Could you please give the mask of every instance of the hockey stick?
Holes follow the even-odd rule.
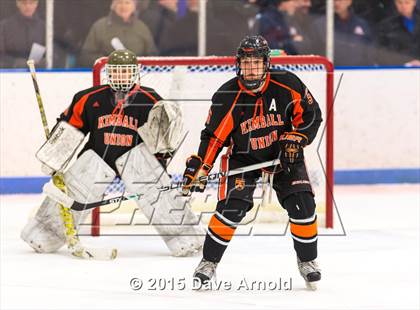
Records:
[[[279,165],[281,160],[275,159],[261,163],[255,164],[232,170],[223,172],[212,173],[207,176],[200,177],[200,181],[214,181],[219,179],[222,177],[227,177],[236,175],[251,171],[257,170],[272,166]],[[140,199],[141,194],[130,194],[132,195],[116,197],[108,199],[101,201],[89,203],[82,203],[74,201],[71,207],[74,210],[81,211],[90,209],[110,204],[119,203],[123,201]],[[182,187],[182,182],[176,182],[166,186],[157,187],[159,191],[166,191]]]
[[[85,248],[81,243],[79,238],[76,233],[73,217],[69,209],[60,204],[59,204],[61,220],[63,220],[67,245],[72,255],[80,258],[89,259],[98,259],[103,260],[114,259],[117,254],[117,249],[103,249]],[[28,59],[27,64],[30,71],[40,113],[45,135],[48,140],[50,133],[44,108],[36,76],[34,61]],[[62,173],[56,172],[52,177],[54,185],[56,186],[66,194],[68,192],[64,183],[64,177]]]

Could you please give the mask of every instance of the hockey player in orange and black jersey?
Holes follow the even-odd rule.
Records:
[[[202,247],[202,230],[195,215],[185,203],[176,198],[177,193],[173,191],[160,192],[157,187],[169,184],[171,179],[164,167],[165,156],[169,156],[178,148],[182,135],[182,115],[179,105],[173,101],[165,101],[152,89],[139,85],[139,68],[136,55],[129,50],[117,50],[110,54],[106,68],[109,84],[87,89],[76,94],[70,106],[61,116],[58,123],[37,153],[37,157],[41,162],[45,172],[51,175],[57,171],[63,174],[64,186],[60,188],[51,180],[43,187],[44,199],[34,218],[29,220],[22,232],[22,239],[36,251],[46,253],[55,252],[67,242],[69,236],[74,236],[77,225],[87,214],[86,210],[70,210],[74,202],[87,203],[102,200],[108,186],[118,175],[124,183],[127,192],[139,194],[140,198],[135,201],[139,208],[161,236],[173,256],[187,256],[193,254]],[[78,148],[89,132],[89,140],[73,163],[69,164]],[[91,252],[76,250],[78,257],[90,258]],[[175,214],[171,211],[175,209],[180,210]],[[106,257],[116,257],[112,253]]]
[[[201,141],[197,155],[193,155],[187,160],[184,178],[183,194],[187,196],[191,192],[204,190],[206,183],[198,178],[208,174],[223,146],[229,145],[228,154],[222,157],[221,167],[223,171],[235,169],[279,158],[281,162],[281,167],[273,167],[266,172],[271,174],[273,187],[282,206],[288,212],[293,240],[300,272],[309,286],[313,288],[322,275],[315,261],[317,254],[317,229],[314,197],[305,166],[303,149],[314,140],[322,119],[318,104],[302,81],[295,74],[285,71],[275,71],[270,69],[270,50],[265,39],[260,36],[251,36],[242,40],[237,51],[237,76],[222,85],[212,98],[212,103],[204,129],[201,134]],[[203,250],[203,258],[193,275],[206,284],[214,275],[216,267],[234,234],[236,227],[253,206],[253,195],[256,185],[256,181],[261,175],[262,171],[254,171],[222,179],[219,185],[219,193],[216,211],[210,220]]]
[[[154,104],[162,99],[155,90],[135,83],[138,78],[138,67],[135,54],[131,54],[127,57],[122,56],[120,51],[111,53],[107,67],[108,80],[109,84],[97,86],[81,91],[75,95],[69,108],[62,113],[58,121],[64,120],[86,134],[90,133],[89,139],[81,153],[89,149],[93,150],[111,167],[115,170],[115,160],[132,148],[142,142],[141,138],[137,132],[138,127],[142,126],[147,120],[148,115]],[[125,61],[128,67],[124,72],[113,68],[123,66]],[[130,66],[130,61],[135,63]]]

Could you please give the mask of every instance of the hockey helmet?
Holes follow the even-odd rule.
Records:
[[[129,50],[114,50],[108,57],[108,62],[106,65],[106,74],[108,79],[108,83],[114,91],[128,92],[139,79],[139,67],[136,55]]]
[[[254,36],[247,36],[241,41],[236,54],[236,73],[240,81],[246,88],[251,90],[259,88],[265,80],[266,74],[270,67],[270,49],[267,42],[265,38],[259,35]],[[241,59],[245,57],[259,57],[263,58],[263,73],[261,77],[257,79],[253,80],[245,80],[241,71]]]

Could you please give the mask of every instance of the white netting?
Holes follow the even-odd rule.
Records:
[[[327,70],[323,64],[272,64],[271,68],[278,70],[286,70],[294,72],[306,72],[318,72]],[[235,72],[235,65],[190,65],[186,66],[187,72],[194,73],[201,72],[199,73],[230,72]],[[177,66],[173,65],[141,65],[140,70],[140,75],[143,76],[149,73],[170,73],[174,71]],[[100,74],[102,83],[106,83],[105,68],[103,68]]]

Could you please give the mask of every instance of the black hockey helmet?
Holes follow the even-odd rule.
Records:
[[[251,90],[260,87],[265,80],[266,74],[270,67],[270,49],[267,42],[265,38],[259,35],[254,36],[247,36],[241,41],[236,54],[236,73],[241,83],[247,88]],[[245,80],[243,77],[240,66],[241,58],[245,57],[262,57],[264,66],[264,72],[263,76],[259,79],[255,80]]]

